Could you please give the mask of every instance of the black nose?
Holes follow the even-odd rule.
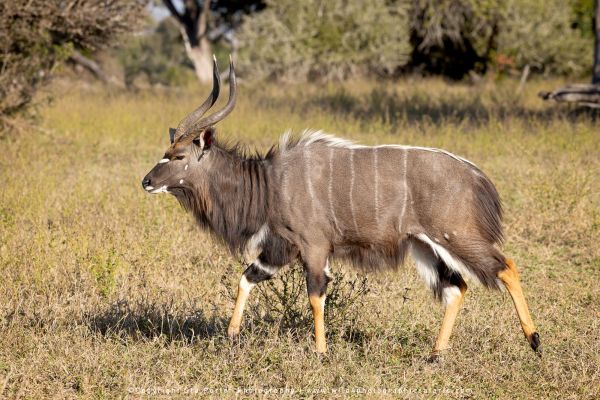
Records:
[[[144,188],[145,188],[150,185],[150,179],[147,177],[145,177],[142,182],[143,189]]]

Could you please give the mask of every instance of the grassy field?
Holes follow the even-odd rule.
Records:
[[[204,98],[205,89],[110,94],[99,88],[57,84],[52,90],[54,101],[40,110],[39,127],[1,133],[0,145],[0,398],[72,397],[111,398],[125,396],[208,394],[218,398],[245,395],[274,398],[280,390],[291,397],[346,397],[371,391],[378,397],[429,398],[600,398],[600,130],[592,114],[546,105],[535,97],[538,90],[556,87],[561,82],[532,82],[519,97],[514,82],[486,83],[476,86],[452,85],[436,80],[406,80],[396,84],[356,83],[346,86],[240,86],[238,108],[218,129],[222,138],[242,141],[250,147],[265,150],[287,129],[317,128],[367,144],[398,143],[444,148],[476,162],[495,182],[505,205],[505,252],[515,259],[522,272],[522,281],[545,351],[541,360],[529,349],[508,294],[471,286],[451,340],[453,348],[438,365],[425,362],[441,321],[442,310],[417,277],[411,262],[397,272],[360,276],[339,263],[328,313],[330,354],[321,358],[314,353],[308,307],[298,268],[287,270],[279,280],[252,295],[239,342],[226,338],[226,325],[233,306],[232,296],[244,264],[195,226],[173,197],[145,195],[139,181],[162,155],[168,144],[167,130]]]

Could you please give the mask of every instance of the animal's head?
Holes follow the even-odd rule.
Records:
[[[143,179],[142,186],[148,193],[173,193],[191,186],[195,182],[202,178],[203,165],[208,162],[209,157],[204,157],[210,152],[214,139],[214,130],[213,125],[220,121],[232,111],[235,105],[236,81],[233,63],[230,58],[229,86],[230,84],[229,101],[223,109],[209,116],[201,118],[206,111],[215,103],[219,95],[220,87],[220,76],[215,58],[213,69],[213,88],[211,93],[201,106],[182,120],[176,129],[169,128],[170,144],[160,160]]]

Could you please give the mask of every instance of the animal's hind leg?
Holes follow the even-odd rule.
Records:
[[[442,299],[445,306],[444,316],[440,330],[432,351],[430,360],[436,360],[442,351],[449,348],[449,341],[455,321],[461,306],[467,286],[461,276],[450,270],[446,264],[439,258],[429,245],[418,241],[411,242],[411,253],[415,261],[418,272],[437,299]]]
[[[463,301],[464,295],[467,289],[467,286],[463,279],[455,275],[455,278],[442,289],[442,294],[445,306],[445,310],[442,324],[431,354],[433,360],[434,359],[439,356],[440,352],[449,348],[449,341],[455,321]]]
[[[524,333],[532,348],[536,352],[541,355],[542,350],[538,333],[537,333],[529,312],[528,307],[520,284],[519,275],[516,266],[512,260],[506,258],[506,268],[498,273],[498,278],[503,282],[512,298],[514,304]]]

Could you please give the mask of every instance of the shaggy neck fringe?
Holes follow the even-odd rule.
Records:
[[[202,173],[207,175],[200,184],[192,189],[187,189],[175,195],[185,209],[192,212],[200,226],[207,229],[220,239],[224,241],[232,252],[238,253],[243,251],[249,239],[267,222],[269,186],[268,170],[273,153],[272,149],[264,155],[248,155],[246,151],[237,145],[232,146],[222,145],[215,142],[210,149],[210,167]]]

